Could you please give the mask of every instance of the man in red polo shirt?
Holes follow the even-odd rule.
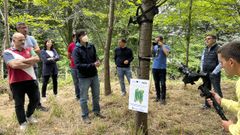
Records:
[[[38,87],[35,80],[36,80],[36,76],[34,72],[33,65],[39,61],[40,60],[32,48],[24,48],[25,38],[23,34],[19,33],[15,33],[12,38],[13,40],[13,45],[11,48],[4,50],[3,57],[4,60],[7,65],[9,77],[9,82],[13,95],[13,96],[15,103],[15,110],[17,118],[18,121],[20,125],[20,129],[24,131],[26,128],[28,123],[36,123],[37,121],[32,115],[34,112],[36,107],[39,100],[39,98],[38,93],[39,95]],[[25,94],[27,94],[29,99],[29,103],[27,108],[26,115],[24,108]]]

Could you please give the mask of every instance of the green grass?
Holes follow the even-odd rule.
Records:
[[[57,99],[50,93],[47,100],[43,105],[49,107],[50,111],[46,112],[36,111],[34,114],[39,121],[39,123],[30,126],[27,131],[27,134],[32,135],[96,135],[141,135],[143,134],[142,130],[136,130],[135,117],[136,112],[128,109],[128,96],[122,98],[118,81],[112,81],[112,94],[108,96],[103,96],[103,84],[101,83],[100,105],[102,114],[106,116],[106,119],[95,118],[91,109],[92,103],[91,94],[89,94],[90,98],[88,102],[89,106],[89,115],[92,123],[89,125],[83,124],[81,117],[81,110],[79,101],[75,100],[73,84],[68,84],[65,82],[59,82],[66,85],[59,87],[59,94]],[[154,102],[155,96],[154,86],[152,81],[149,100],[148,127],[148,133],[152,135],[215,135],[222,134],[221,122],[219,117],[214,110],[208,110],[204,111],[200,109],[200,107],[204,100],[199,94],[197,87],[201,82],[200,80],[196,85],[188,85],[186,88],[181,81],[171,81],[167,80],[167,105],[163,106],[158,103]],[[18,132],[19,125],[18,125],[14,110],[14,105],[6,105],[1,103],[8,101],[8,96],[5,94],[0,96],[1,99],[0,104],[5,108],[12,108],[11,111],[4,112],[2,108],[0,111],[0,134],[13,135]],[[222,84],[223,93],[226,98],[233,98],[235,93],[234,91],[235,83],[234,81],[224,80]],[[234,114],[225,111],[228,118],[234,118]],[[7,113],[11,115],[3,115]]]

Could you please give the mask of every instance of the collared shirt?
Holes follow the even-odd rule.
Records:
[[[23,81],[32,80],[36,80],[36,77],[33,68],[33,66],[30,67],[25,69],[14,69],[9,66],[7,66],[8,68],[9,78],[9,82],[10,84]],[[3,58],[6,64],[7,64],[13,60],[19,59],[23,59],[30,58],[32,56],[36,55],[32,48],[22,48],[22,50],[18,50],[13,47],[10,48],[4,51],[3,56]]]
[[[223,98],[222,97],[221,104],[222,106],[232,112],[237,115],[238,121],[237,120],[236,124],[233,124],[229,126],[229,130],[232,135],[240,135],[240,79],[239,79],[236,84],[236,91],[237,101],[230,100]]]
[[[37,43],[36,39],[32,36],[27,35],[25,41],[25,43],[24,47],[27,48],[31,47],[34,48],[37,44]]]

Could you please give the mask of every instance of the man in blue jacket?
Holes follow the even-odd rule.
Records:
[[[97,69],[100,65],[100,61],[98,59],[96,52],[96,50],[93,44],[88,43],[88,37],[85,31],[81,31],[76,34],[76,46],[74,50],[72,55],[74,60],[74,63],[78,71],[78,75],[79,81],[80,93],[80,104],[82,111],[82,118],[84,123],[88,124],[92,123],[91,122],[89,118],[89,113],[87,101],[88,97],[88,90],[90,86],[92,91],[92,95],[93,111],[95,116],[101,118],[105,118],[100,112],[99,98],[100,90],[99,78],[98,77]]]

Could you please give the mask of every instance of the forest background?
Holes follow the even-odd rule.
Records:
[[[135,24],[128,25],[130,16],[135,16],[138,6],[143,2],[140,0],[113,0],[115,7],[114,11],[112,40],[109,51],[110,57],[110,75],[113,94],[111,97],[103,98],[103,109],[114,106],[116,110],[112,109],[107,110],[103,113],[111,115],[106,125],[97,123],[93,126],[92,130],[85,127],[81,130],[77,130],[79,125],[78,120],[75,120],[76,115],[79,115],[79,110],[73,110],[80,105],[72,101],[70,102],[72,83],[67,55],[67,46],[72,40],[72,33],[81,30],[87,30],[91,42],[95,44],[99,58],[103,61],[105,58],[106,44],[108,36],[108,32],[109,10],[111,5],[108,0],[30,0],[8,0],[8,16],[9,34],[10,38],[16,30],[15,26],[17,22],[25,22],[29,28],[29,34],[36,38],[41,49],[45,40],[49,38],[55,40],[55,46],[62,59],[57,63],[60,71],[59,78],[59,85],[61,90],[70,90],[66,92],[60,90],[60,94],[66,98],[58,104],[51,97],[47,104],[48,106],[52,106],[51,113],[46,115],[37,112],[38,117],[45,117],[44,121],[37,126],[30,129],[29,134],[37,134],[42,132],[46,134],[68,134],[67,131],[71,131],[71,134],[79,134],[83,133],[92,134],[119,134],[123,133],[128,134],[134,133],[134,125],[132,120],[126,123],[133,114],[122,106],[127,105],[127,99],[123,104],[118,104],[123,99],[115,94],[120,92],[116,74],[116,69],[113,58],[113,53],[119,39],[125,37],[128,41],[127,46],[133,50],[134,54],[134,59],[132,63],[133,76],[136,77],[139,67],[139,25]],[[220,123],[217,124],[208,120],[212,118],[219,119],[214,112],[201,112],[195,106],[200,104],[200,98],[195,89],[190,85],[186,94],[185,88],[179,87],[181,75],[177,69],[177,64],[181,62],[186,64],[192,69],[198,71],[202,51],[205,46],[204,39],[206,34],[216,34],[218,43],[222,45],[227,42],[240,38],[240,0],[156,0],[158,6],[159,13],[155,15],[153,22],[152,37],[152,43],[157,35],[163,35],[166,43],[171,47],[171,52],[168,58],[168,88],[169,108],[176,108],[173,110],[166,108],[162,110],[164,115],[157,114],[159,107],[150,101],[150,108],[149,119],[157,117],[160,121],[155,121],[149,125],[149,130],[151,134],[212,134],[212,133],[219,134],[221,131],[219,127]],[[0,108],[7,109],[3,111],[4,116],[0,116],[0,133],[12,134],[17,131],[11,129],[12,126],[17,126],[15,115],[12,119],[13,109],[13,104],[5,103],[6,95],[1,94],[2,99]],[[4,0],[0,0],[0,50],[2,51],[10,45],[5,43],[4,33],[6,33]],[[223,86],[224,93],[229,97],[233,97],[233,93],[225,92],[224,90],[229,88],[233,89],[233,83],[228,80],[222,71],[224,81]],[[195,120],[197,113],[199,117],[207,113],[211,114],[206,117],[202,117],[196,118],[200,123],[194,126],[188,123],[185,119]],[[104,66],[100,66],[99,71],[102,86],[104,75]],[[150,99],[154,97],[154,88],[151,84]],[[6,79],[1,79],[1,84],[5,85],[4,89],[8,87]],[[39,77],[41,82],[41,63],[39,63]],[[12,112],[9,118],[4,118],[8,112]],[[69,109],[67,106],[72,109],[72,113],[66,113]],[[177,99],[180,97],[186,97],[186,99]],[[127,117],[121,121],[123,115]],[[210,131],[205,127],[212,127]],[[169,115],[174,117],[169,120]],[[66,126],[64,122],[71,124]],[[59,126],[57,129],[53,123]],[[119,126],[122,129],[116,131]],[[0,85],[0,92],[1,90],[3,85]],[[62,107],[61,104],[68,104]],[[45,126],[46,121],[49,127]],[[6,75],[6,71],[1,76]],[[110,124],[115,126],[110,128]],[[188,112],[190,107],[192,111]],[[154,130],[156,126],[158,130]],[[53,87],[50,84],[49,88]],[[184,116],[181,115],[184,111]],[[3,62],[1,56],[1,63]],[[120,120],[120,123],[116,125]]]
[[[169,57],[169,62],[168,75],[175,79],[179,74],[175,68],[176,62],[188,63],[188,65],[196,70],[199,69],[200,56],[204,47],[204,36],[209,33],[216,34],[218,38],[218,43],[221,45],[227,42],[231,41],[240,37],[239,28],[240,30],[240,4],[239,0],[195,0],[191,3],[192,7],[190,10],[190,0],[167,0],[164,4],[159,7],[159,13],[154,17],[152,40],[158,35],[163,35],[167,44],[171,46],[171,53]],[[109,1],[85,0],[70,0],[66,1],[53,0],[49,1],[45,0],[9,0],[8,8],[9,18],[10,36],[16,31],[15,26],[17,22],[25,22],[29,27],[30,35],[33,35],[37,40],[40,47],[43,48],[43,44],[45,39],[49,38],[55,41],[55,47],[61,55],[61,60],[58,62],[61,75],[65,76],[69,69],[66,65],[68,65],[69,61],[66,56],[67,46],[72,41],[71,34],[79,30],[86,30],[88,33],[90,38],[90,42],[94,43],[97,48],[100,60],[104,58],[104,48],[107,36]],[[141,1],[134,1],[136,2],[125,0],[116,0],[115,5],[114,22],[113,26],[112,43],[110,47],[110,68],[114,70],[115,66],[113,62],[113,51],[117,46],[118,39],[122,38],[126,38],[128,42],[127,46],[133,49],[135,58],[132,64],[132,68],[136,73],[138,66],[138,59],[139,25],[132,25],[128,26],[129,16],[135,16],[137,8],[136,3],[140,5]],[[3,39],[4,35],[3,0],[0,1],[1,8],[0,39]],[[191,11],[191,16],[190,35],[189,34],[189,14]],[[190,40],[188,48],[187,44],[187,37],[190,36]],[[3,40],[0,40],[0,44],[3,45]],[[3,46],[0,48],[2,51]],[[187,54],[187,49],[189,53]]]

